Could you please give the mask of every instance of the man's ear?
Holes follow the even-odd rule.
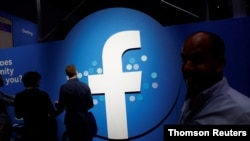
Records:
[[[217,67],[216,71],[219,72],[223,72],[224,68],[226,64],[226,60],[224,56],[222,56],[218,58],[217,61]]]

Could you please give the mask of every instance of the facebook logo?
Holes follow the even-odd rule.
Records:
[[[98,93],[105,93],[106,105],[107,126],[108,132],[108,137],[115,139],[124,138],[128,138],[127,120],[126,109],[125,96],[125,92],[139,92],[141,87],[141,71],[131,72],[126,72],[126,73],[122,71],[122,57],[125,52],[129,50],[137,49],[141,49],[140,38],[140,31],[122,31],[124,32],[119,32],[111,36],[106,42],[103,48],[102,56],[103,66],[103,74],[91,75],[88,76],[89,85],[93,94]]]
[[[180,89],[182,77],[181,72],[181,61],[178,50],[176,52],[176,43],[181,43],[178,41],[173,41],[171,32],[166,32],[162,25],[144,13],[135,10],[124,8],[111,8],[98,11],[88,16],[79,22],[69,33],[65,39],[64,48],[60,59],[66,60],[60,62],[72,62],[77,66],[79,74],[79,78],[83,81],[87,82],[91,89],[93,96],[95,106],[90,110],[95,114],[98,126],[98,136],[94,139],[98,141],[103,139],[108,140],[132,140],[136,139],[143,140],[163,140],[162,130],[165,123],[176,123],[174,116],[178,114],[178,110],[174,110]]]

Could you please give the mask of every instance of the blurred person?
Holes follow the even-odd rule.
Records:
[[[180,119],[179,124],[198,125],[225,125],[246,124],[250,124],[250,98],[236,90],[229,85],[227,78],[223,75],[223,71],[226,64],[225,51],[225,47],[223,39],[217,35],[213,33],[204,31],[199,31],[201,32],[196,32],[187,37],[187,38],[184,42],[181,54],[182,60],[183,61],[182,68],[183,76],[186,83],[187,88],[187,92],[185,102],[182,109],[182,113]]]
[[[0,92],[0,141],[10,141],[11,137],[12,129],[12,123],[11,118],[9,112],[9,106],[13,106],[14,104],[14,100],[15,96],[13,95],[7,94],[1,91]],[[4,85],[4,81],[2,77],[2,75],[0,75],[0,87],[3,87]]]
[[[72,64],[66,66],[65,71],[66,74],[68,78],[67,82],[65,84],[61,85],[59,92],[59,98],[56,102],[55,104],[57,109],[58,115],[62,113],[65,109],[64,125],[65,123],[66,130],[65,134],[69,140],[70,141],[92,141],[93,137],[91,133],[90,134],[88,115],[88,111],[94,106],[90,88],[89,87],[86,83],[80,81],[77,77],[77,71],[76,67]]]
[[[24,123],[23,128],[22,137],[21,135],[22,141],[56,141],[57,139],[56,126],[55,111],[56,113],[55,108],[47,92],[44,91],[39,89],[40,85],[41,75],[39,72],[33,71],[28,71],[23,75],[22,80],[25,89],[17,93],[15,97],[14,106],[14,110],[16,118],[22,118]]]

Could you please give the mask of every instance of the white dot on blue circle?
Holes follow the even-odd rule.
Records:
[[[143,62],[147,61],[147,56],[146,55],[142,55],[141,58],[141,59]]]
[[[130,96],[129,99],[131,102],[135,101],[135,96]]]
[[[97,71],[98,74],[101,74],[102,72],[102,68],[98,68]]]
[[[87,71],[85,71],[83,72],[84,76],[88,76],[89,72]]]
[[[138,70],[139,68],[139,64],[134,64],[133,66],[134,70]]]
[[[156,88],[154,89],[158,88],[158,83],[157,82],[153,82],[152,84],[152,88]]]
[[[131,64],[127,64],[126,67],[127,70],[131,70],[132,69],[132,65]]]

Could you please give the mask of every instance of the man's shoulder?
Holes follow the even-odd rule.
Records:
[[[76,86],[86,86],[88,85],[83,82],[78,80],[68,80],[67,82],[61,85],[61,89],[65,89]]]
[[[23,90],[18,92],[14,95],[18,96],[23,95],[25,92],[25,90]]]
[[[231,99],[235,102],[241,104],[246,104],[250,106],[250,97],[249,97],[246,95],[231,87],[230,86],[230,90],[229,94]]]

